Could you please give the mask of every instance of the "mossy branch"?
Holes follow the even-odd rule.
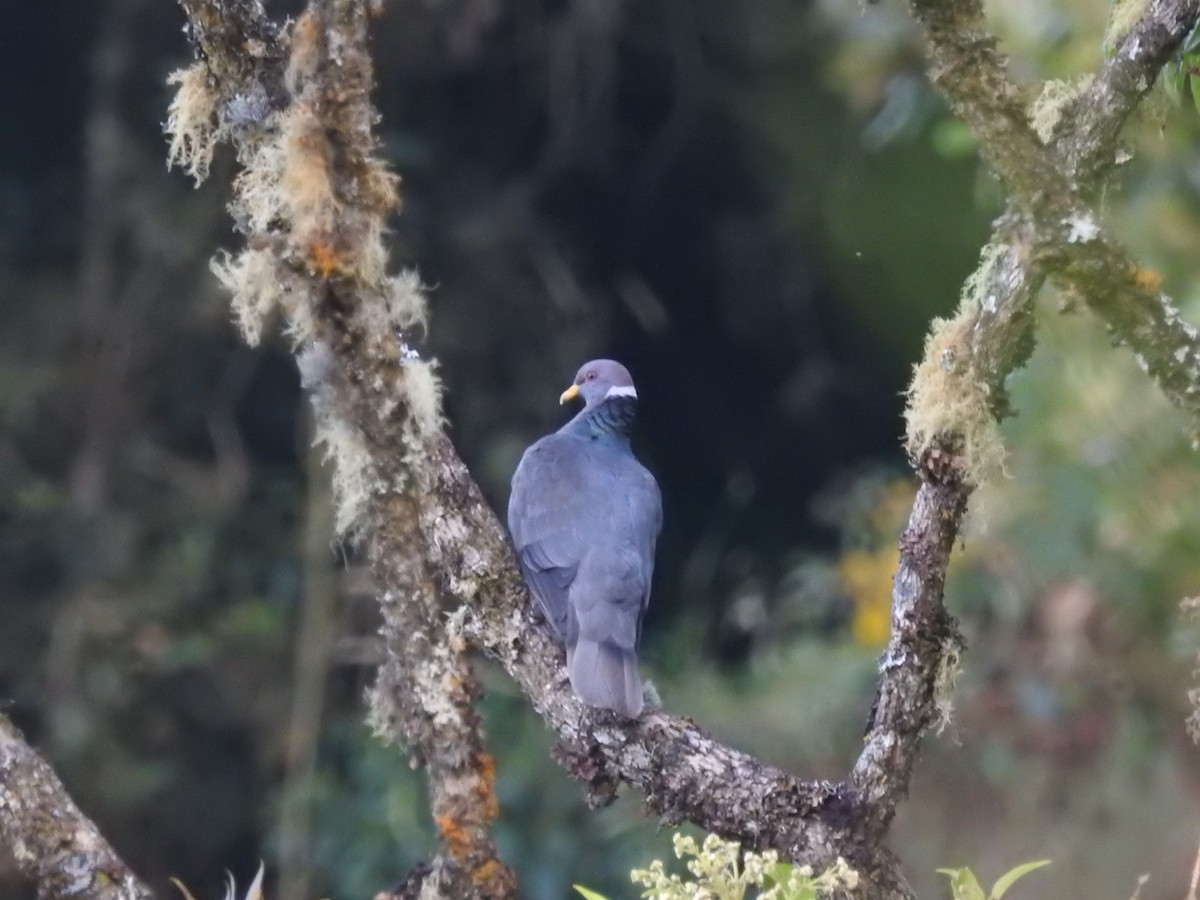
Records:
[[[1061,107],[1051,126],[1045,126],[1045,97],[1038,108],[1048,142],[1035,129],[1026,110],[1026,93],[1013,83],[994,37],[986,31],[981,0],[910,0],[912,14],[924,28],[931,59],[931,78],[975,135],[984,159],[1010,192],[1010,208],[984,257],[1015,252],[1018,265],[1003,267],[1009,285],[992,281],[967,296],[960,316],[1012,314],[1022,329],[1030,328],[1032,295],[1045,279],[1080,299],[1103,320],[1116,341],[1131,347],[1138,362],[1173,403],[1200,421],[1200,346],[1196,329],[1183,320],[1168,297],[1144,277],[1144,269],[1105,233],[1093,202],[1116,164],[1119,131],[1200,16],[1196,0],[1151,0],[1134,21],[1123,21],[1111,39],[1112,53],[1099,74],[1060,96]],[[1001,356],[974,370],[989,396],[1000,396],[1010,367]],[[1027,336],[1016,342],[1020,350],[1013,362],[1019,365],[1032,343]],[[932,438],[909,430],[910,447]],[[924,419],[924,411],[910,407],[909,421]],[[922,395],[915,384],[912,398]]]

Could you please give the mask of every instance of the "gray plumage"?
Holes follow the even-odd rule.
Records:
[[[568,424],[527,448],[514,475],[508,510],[509,527],[526,581],[552,629],[566,649],[568,673],[574,692],[589,705],[611,709],[630,717],[639,716],[644,702],[636,652],[642,620],[649,599],[656,541],[662,522],[661,494],[654,478],[634,457],[629,442],[638,399],[626,367],[608,359],[585,364],[559,402],[582,396],[586,405]]]

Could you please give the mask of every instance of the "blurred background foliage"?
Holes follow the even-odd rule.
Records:
[[[669,707],[741,746],[803,775],[840,778],[855,756],[886,631],[895,542],[913,492],[899,448],[901,395],[930,317],[950,311],[1002,201],[969,137],[925,82],[917,36],[899,4],[830,0],[390,0],[374,28],[384,152],[404,178],[406,210],[395,222],[394,263],[418,267],[433,296],[428,349],[442,361],[454,440],[498,509],[522,447],[562,420],[554,399],[584,358],[612,354],[631,365],[645,398],[638,448],[664,485],[667,513],[644,661]],[[159,887],[177,875],[199,896],[217,896],[225,867],[246,878],[265,857],[275,897],[365,897],[394,882],[432,847],[421,774],[363,727],[361,696],[378,655],[370,584],[349,548],[331,546],[326,475],[308,448],[306,416],[289,353],[279,339],[254,352],[238,344],[207,260],[234,240],[222,206],[233,164],[226,154],[203,189],[163,169],[167,74],[189,60],[176,5],[145,0],[46,0],[11,18],[4,55],[9,136],[0,148],[0,697],[129,860]],[[1021,859],[1054,858],[1036,882],[1045,897],[1129,896],[1139,872],[1153,872],[1142,898],[1182,896],[1200,823],[1200,754],[1183,729],[1199,633],[1177,610],[1200,581],[1200,474],[1185,423],[1071,297],[1041,297],[1038,351],[1011,385],[1018,416],[1004,425],[1008,475],[978,493],[948,591],[970,643],[951,727],[928,744],[893,839],[923,897],[942,893],[934,868],[970,864],[986,882]],[[490,690],[483,707],[499,764],[500,842],[530,898],[563,898],[574,880],[616,897],[634,895],[626,873],[670,846],[632,796],[597,814],[547,757],[551,738],[501,674],[480,663]],[[1194,321],[1200,320],[1200,131],[1196,114],[1155,96],[1128,134],[1133,157],[1104,199],[1106,217]],[[993,0],[989,11],[1022,80],[1070,78],[1102,62],[1106,0]],[[0,859],[0,897],[32,896]]]

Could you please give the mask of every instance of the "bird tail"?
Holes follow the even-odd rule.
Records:
[[[637,656],[634,650],[622,648],[609,641],[599,642],[580,636],[568,658],[568,675],[575,693],[589,705],[613,710],[632,719],[641,713],[644,701]]]

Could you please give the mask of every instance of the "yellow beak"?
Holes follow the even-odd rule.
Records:
[[[581,393],[578,385],[573,384],[560,395],[560,405],[564,404],[569,401],[574,399]]]

